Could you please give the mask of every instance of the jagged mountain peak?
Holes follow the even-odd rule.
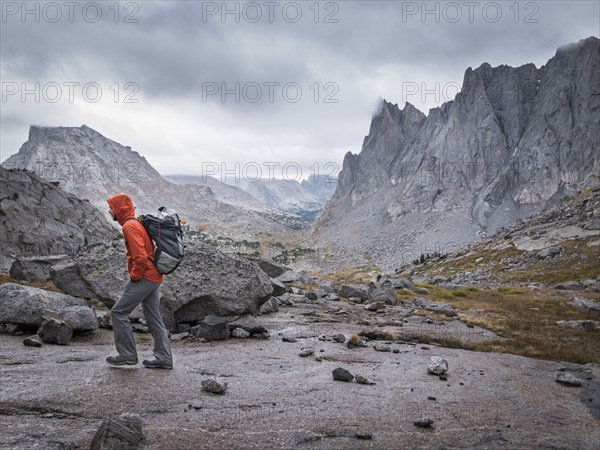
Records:
[[[492,67],[488,62],[466,70],[462,89],[455,99],[431,110],[428,116],[417,114],[409,121],[411,107],[400,108],[383,99],[380,114],[372,119],[370,130],[358,155],[346,154],[336,191],[314,228],[314,236],[325,244],[329,242],[356,249],[382,264],[395,264],[393,260],[406,252],[405,244],[420,242],[458,245],[479,240],[486,234],[542,209],[575,192],[586,183],[595,184],[600,149],[597,130],[600,126],[600,69],[597,38],[589,38],[562,50],[539,69],[531,63],[514,68],[507,65]],[[350,234],[339,230],[352,229]]]

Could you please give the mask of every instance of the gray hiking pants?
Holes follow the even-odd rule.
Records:
[[[141,302],[144,316],[154,340],[154,357],[163,362],[172,363],[172,357],[168,335],[160,314],[160,305],[159,290],[160,284],[143,279],[136,282],[129,281],[121,297],[111,310],[116,350],[119,354],[128,358],[137,358],[136,346],[129,317],[130,314]]]

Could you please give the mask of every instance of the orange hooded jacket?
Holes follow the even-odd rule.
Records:
[[[107,202],[116,216],[119,223],[122,227],[122,232],[124,237],[126,249],[126,255],[129,275],[132,281],[138,281],[141,279],[159,283],[163,281],[163,275],[159,273],[151,260],[154,256],[154,246],[143,225],[137,220],[127,220],[135,217],[135,209],[132,201],[129,196],[122,194],[118,194],[109,198]]]

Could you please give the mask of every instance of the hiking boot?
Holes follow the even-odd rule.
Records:
[[[115,366],[128,365],[134,365],[138,363],[138,359],[136,358],[127,357],[122,355],[117,355],[119,356],[110,356],[106,358],[106,362],[110,364]]]
[[[171,369],[174,367],[173,366],[172,362],[167,362],[161,361],[157,359],[152,359],[154,360],[145,360],[144,359],[143,364],[146,368],[159,369]]]

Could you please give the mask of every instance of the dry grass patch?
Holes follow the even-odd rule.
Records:
[[[593,320],[598,318],[579,311],[568,304],[571,297],[558,294],[553,290],[535,291],[524,288],[500,287],[493,290],[483,290],[469,293],[467,297],[453,295],[456,291],[444,292],[438,288],[432,295],[432,300],[442,300],[453,305],[458,312],[463,322],[487,329],[507,339],[502,342],[483,342],[470,345],[471,349],[483,351],[498,351],[542,359],[568,361],[578,363],[600,362],[600,331],[583,331],[557,325],[558,320]]]
[[[38,288],[56,292],[63,292],[57,288],[51,280],[45,281],[31,281],[19,280],[15,279],[8,274],[0,274],[0,284],[10,283],[14,283],[26,286]]]

